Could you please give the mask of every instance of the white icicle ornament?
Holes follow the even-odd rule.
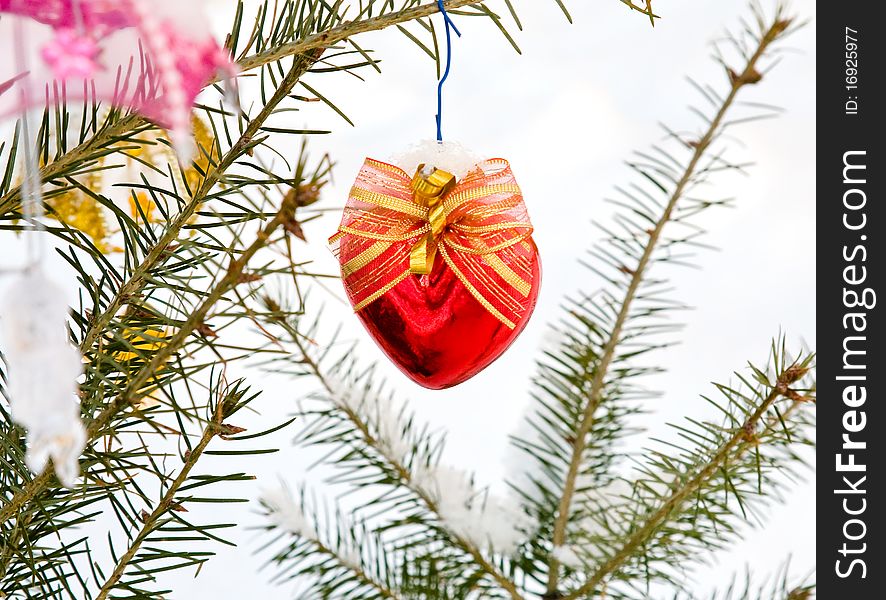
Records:
[[[73,487],[79,474],[78,459],[85,446],[85,431],[79,417],[80,411],[77,395],[77,379],[82,373],[81,357],[68,340],[66,332],[67,307],[62,290],[48,278],[38,266],[28,269],[11,284],[2,304],[0,312],[5,342],[5,356],[8,367],[8,392],[13,420],[27,429],[26,465],[36,474],[42,473],[51,457],[57,476],[64,486]]]

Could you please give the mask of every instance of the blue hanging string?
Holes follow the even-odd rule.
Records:
[[[461,38],[461,33],[449,16],[445,9],[443,0],[437,0],[439,12],[443,15],[445,23],[446,39],[446,63],[444,72],[438,83],[437,91],[436,138],[438,143],[442,143],[442,130],[441,126],[442,118],[442,91],[443,85],[449,75],[451,64],[451,35],[450,30],[454,31]]]

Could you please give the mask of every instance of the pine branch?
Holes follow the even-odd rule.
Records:
[[[415,480],[412,472],[399,458],[393,455],[383,442],[374,436],[368,423],[352,408],[345,404],[337,404],[336,407],[360,433],[366,445],[374,449],[387,463],[396,475],[400,483],[413,492],[422,502],[427,509],[441,520],[445,522],[437,502]],[[514,600],[522,600],[523,597],[514,582],[503,573],[483,555],[481,549],[468,539],[452,531],[448,531],[451,541],[471,557],[484,573],[488,575]],[[297,331],[293,331],[291,339],[298,348],[302,356],[301,361],[310,371],[330,397],[335,398],[339,393],[331,383],[316,361],[311,357]]]
[[[350,21],[306,37],[296,42],[284,45],[277,49],[242,58],[237,64],[244,72],[275,63],[292,56],[312,56],[316,61],[325,49],[358,34],[381,29],[420,18],[438,11],[436,3],[431,3],[411,8],[372,18]],[[45,183],[52,182],[61,177],[74,175],[108,152],[108,146],[136,134],[138,130],[151,126],[139,115],[132,114],[105,125],[94,135],[41,169],[39,179]],[[0,215],[6,215],[20,209],[21,185],[10,188],[0,199]],[[452,0],[447,3],[447,8],[456,8],[477,2],[474,0]],[[244,151],[251,141],[241,139]],[[239,152],[230,162],[243,153]],[[306,64],[304,71],[312,65]],[[259,133],[257,127],[253,134]]]
[[[344,595],[369,600],[385,599],[392,600],[406,600],[385,553],[383,541],[363,523],[355,524],[352,517],[347,517],[337,510],[331,518],[328,511],[321,512],[327,515],[325,523],[317,510],[310,515],[303,490],[299,507],[287,489],[281,487],[279,492],[266,492],[261,501],[268,508],[267,516],[273,523],[265,528],[269,531],[280,530],[282,535],[291,535],[296,539],[277,552],[269,562],[278,563],[284,570],[276,579],[310,578],[314,580],[304,596],[328,598],[330,588],[341,591]],[[274,544],[274,539],[264,547]],[[326,529],[332,530],[323,536]]]
[[[238,61],[238,65],[245,71],[276,62],[291,55],[300,54],[314,48],[327,48],[358,34],[382,29],[422,18],[438,12],[437,2],[428,3],[369,18],[357,18],[327,30],[287,44],[283,44],[269,50],[243,57]],[[447,11],[457,9],[463,6],[481,4],[476,0],[447,0],[443,3]]]
[[[558,596],[562,600],[575,600],[589,596],[631,560],[642,562],[645,570],[651,568],[645,553],[666,523],[685,513],[690,500],[701,506],[711,493],[720,493],[721,488],[735,496],[743,512],[751,508],[741,499],[739,466],[744,459],[751,462],[747,469],[755,479],[754,488],[762,488],[764,475],[759,448],[768,443],[775,446],[801,442],[788,427],[796,411],[814,401],[810,391],[795,389],[811,370],[812,356],[787,364],[784,351],[779,352],[773,343],[773,361],[776,372],[773,382],[761,370],[751,367],[757,381],[764,387],[765,393],[749,395],[719,385],[729,400],[729,405],[738,415],[721,406],[727,414],[727,426],[717,429],[705,423],[696,433],[682,428],[691,440],[700,440],[704,446],[723,436],[722,441],[708,453],[705,449],[691,450],[680,449],[686,456],[673,456],[673,446],[664,453],[653,453],[652,463],[665,462],[667,471],[677,474],[663,495],[653,491],[652,499],[647,501],[634,495],[639,508],[619,511],[618,519],[629,519],[630,511],[639,514],[638,521],[631,524],[622,538],[623,542],[589,573],[587,580],[575,590]],[[675,546],[667,549],[675,555],[680,552],[677,540],[671,539],[662,543]],[[784,399],[790,403],[785,410],[777,410],[776,401]],[[636,489],[652,490],[648,482],[639,481]],[[697,531],[701,528],[698,517],[690,516]],[[785,467],[774,463],[764,468],[771,470]],[[657,485],[663,484],[659,475],[651,480]],[[726,479],[721,485],[713,486],[721,476]],[[712,538],[703,542],[709,545],[715,544]],[[701,509],[697,507],[690,513],[697,515]],[[711,515],[716,524],[721,517]],[[744,457],[753,450],[754,458]],[[646,513],[642,512],[646,506],[651,507]],[[730,531],[725,527],[722,536]]]
[[[274,218],[259,233],[255,241],[232,262],[225,274],[205,297],[202,303],[168,341],[132,379],[124,392],[108,405],[90,421],[87,427],[87,440],[91,443],[105,433],[105,429],[118,412],[143,397],[145,393],[145,386],[164,363],[185,344],[190,335],[203,324],[208,313],[227,291],[238,284],[249,260],[262,248],[266,246],[273,233],[293,219],[296,206],[291,202],[284,202]],[[35,478],[14,496],[7,505],[0,509],[0,522],[5,521],[53,483],[54,476],[51,468],[47,468],[43,473]],[[247,150],[253,142],[252,138],[263,123],[256,117],[248,126],[238,142],[221,162],[219,166],[231,164],[235,158]],[[298,63],[290,72],[290,77],[275,97],[277,102],[283,100],[296,82],[301,70],[307,67],[307,63]],[[262,112],[266,116],[271,114],[273,107],[270,103]],[[169,243],[163,237],[157,247],[165,249]],[[213,184],[205,184],[201,189],[205,195]],[[166,256],[158,251],[158,261]],[[105,317],[109,322],[113,315]],[[216,170],[216,179],[221,173]]]
[[[437,13],[440,9],[435,1],[368,18],[359,18],[374,4],[370,1],[362,10],[360,16],[328,30],[286,44],[282,44],[269,50],[242,57],[238,62],[239,66],[246,71],[272,63],[291,55],[303,53],[313,48],[328,47],[362,33],[379,30],[424,18]],[[485,3],[477,0],[444,0],[444,6],[449,13],[460,8],[469,6],[485,8]],[[555,0],[570,20],[569,14],[560,0]],[[495,20],[497,16],[487,10],[486,14]],[[389,4],[384,3],[382,10]]]
[[[130,299],[138,296],[147,279],[148,275],[169,257],[168,246],[177,240],[182,228],[192,219],[196,210],[204,203],[214,187],[224,176],[225,171],[241,156],[250,151],[256,142],[254,138],[260,131],[265,121],[273,114],[279,103],[285,99],[301,77],[314,63],[320,57],[322,50],[315,50],[311,53],[300,57],[293,65],[289,73],[270,100],[256,116],[252,118],[238,140],[222,158],[205,176],[200,187],[167,228],[129,278],[120,288],[103,313],[95,318],[81,341],[81,351],[86,352],[106,329],[120,308]]]
[[[609,369],[616,354],[616,349],[622,341],[622,332],[641,284],[646,276],[646,272],[666,225],[671,221],[675,208],[697,176],[702,159],[724,124],[725,118],[740,89],[749,84],[756,83],[761,78],[756,66],[769,46],[779,38],[789,25],[789,21],[776,19],[759,39],[757,46],[739,74],[732,73],[730,90],[723,100],[704,134],[691,144],[694,150],[682,174],[676,182],[661,215],[650,231],[642,253],[635,267],[629,269],[630,281],[620,302],[618,311],[595,370],[587,403],[571,445],[571,457],[558,507],[552,538],[553,546],[562,546],[566,540],[566,533],[578,475],[584,456],[588,434],[593,427],[596,413],[602,402]],[[549,563],[547,593],[553,597],[558,593],[559,561],[552,553]]]
[[[332,558],[339,564],[349,569],[355,576],[360,583],[373,589],[382,598],[393,600],[406,600],[396,592],[388,588],[383,584],[372,577],[362,569],[356,566],[348,564],[346,557],[341,556],[331,548],[327,546],[318,540],[311,540],[314,547],[320,553]]]
[[[487,542],[495,548],[495,542],[484,533],[483,527],[463,529],[464,518],[471,518],[458,507],[484,515],[487,502],[499,502],[489,498],[483,499],[479,491],[462,491],[458,473],[437,464],[443,441],[423,427],[416,426],[412,415],[384,400],[381,387],[376,390],[370,372],[359,370],[345,355],[337,363],[327,351],[311,352],[310,347],[316,347],[315,329],[299,330],[300,315],[284,310],[280,301],[264,296],[268,322],[284,330],[280,337],[263,327],[264,332],[285,349],[280,339],[291,340],[296,349],[286,351],[287,357],[268,363],[269,371],[317,378],[322,392],[310,397],[320,403],[316,409],[301,408],[296,414],[303,426],[295,444],[332,447],[322,460],[335,466],[341,473],[331,481],[349,484],[353,491],[370,489],[376,497],[363,503],[364,510],[372,510],[373,515],[394,514],[393,521],[377,527],[377,532],[397,532],[383,554],[393,553],[401,567],[400,593],[418,597],[463,599],[480,593],[483,598],[499,597],[502,592],[512,597],[519,588],[506,575],[506,564],[486,556],[481,548]],[[312,588],[313,595],[338,598],[338,589],[331,583]],[[297,551],[292,558],[277,556],[282,568],[293,571],[299,561],[307,558]],[[309,566],[300,568],[293,576],[313,572]],[[333,367],[325,368],[320,364],[328,358],[335,362]],[[281,367],[279,362],[289,363],[295,371]],[[438,501],[447,503],[447,514]],[[508,521],[505,527],[517,524]]]
[[[800,579],[792,575],[790,571],[790,560],[786,560],[775,573],[766,577],[761,581],[747,568],[741,580],[736,573],[728,585],[707,595],[699,595],[684,591],[674,596],[672,600],[812,600],[815,593],[815,583],[809,583],[809,576]]]
[[[49,182],[65,176],[70,176],[91,166],[101,156],[108,153],[107,147],[121,140],[136,134],[143,128],[147,127],[146,122],[140,117],[136,115],[129,115],[113,121],[109,120],[92,136],[79,145],[55,160],[49,163],[40,170],[40,181]],[[21,190],[21,184],[13,187],[0,197],[0,215],[5,215],[20,210]],[[128,131],[131,135],[126,137]]]
[[[95,600],[106,600],[113,591],[132,560],[136,557],[142,545],[153,532],[161,525],[160,519],[171,510],[176,510],[175,496],[186,481],[191,471],[213,438],[217,435],[231,433],[231,428],[224,425],[225,411],[225,402],[218,402],[213,417],[204,429],[200,440],[190,451],[187,455],[180,471],[160,500],[155,509],[148,515],[142,517],[143,525],[131,542],[127,550],[117,561],[113,570],[102,586]]]

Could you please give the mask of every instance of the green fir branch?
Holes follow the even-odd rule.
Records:
[[[295,165],[274,141],[326,132],[285,126],[284,114],[311,100],[352,122],[310,77],[334,71],[359,77],[381,61],[355,41],[363,32],[398,30],[440,66],[434,0],[264,1],[250,18],[240,2],[226,45],[257,92],[257,109],[231,115],[221,106],[198,106],[214,140],[200,151],[200,167],[144,157],[169,149],[158,128],[140,117],[85,104],[75,119],[64,105],[44,114],[36,138],[47,211],[69,193],[96,203],[119,229],[121,260],[103,254],[98,242],[60,218],[46,225],[66,266],[79,283],[81,297],[71,316],[70,335],[85,357],[80,403],[89,441],[80,462],[84,481],[71,491],[60,487],[51,470],[32,476],[25,463],[25,436],[0,402],[0,596],[15,598],[163,598],[162,581],[167,570],[200,567],[214,554],[197,543],[230,544],[224,534],[234,523],[192,521],[186,507],[208,501],[244,501],[207,496],[210,485],[253,479],[245,473],[199,472],[212,454],[265,454],[275,449],[206,449],[211,440],[249,441],[298,423],[295,444],[323,452],[319,462],[332,467],[329,484],[361,498],[353,515],[302,494],[281,507],[265,500],[266,533],[276,582],[293,582],[305,598],[469,600],[484,599],[650,598],[650,585],[685,581],[686,570],[736,537],[803,464],[814,389],[810,356],[793,362],[777,343],[770,366],[736,374],[741,385],[720,385],[712,404],[725,416],[722,424],[690,419],[638,458],[634,480],[617,472],[619,445],[650,393],[635,382],[656,368],[639,365],[637,359],[666,344],[676,325],[660,317],[685,307],[665,297],[665,282],[650,275],[653,264],[686,264],[691,250],[704,247],[694,216],[729,202],[694,197],[699,185],[718,172],[743,169],[714,145],[733,124],[771,115],[771,107],[750,104],[753,114],[732,116],[737,91],[761,79],[760,61],[770,45],[795,27],[779,8],[774,18],[744,25],[747,36],[730,40],[744,67],[733,71],[726,53],[716,52],[730,85],[725,92],[693,82],[713,112],[697,111],[705,125],[695,138],[667,130],[683,158],[663,143],[635,156],[629,164],[639,180],[611,200],[621,209],[586,263],[609,284],[598,295],[569,300],[558,347],[545,352],[532,392],[537,408],[528,418],[534,434],[512,439],[537,465],[525,482],[511,484],[521,499],[513,518],[533,517],[513,545],[502,551],[481,519],[500,506],[489,491],[476,488],[471,475],[440,465],[445,439],[392,399],[385,386],[334,338],[318,345],[320,318],[305,302],[305,280],[318,278],[298,255],[303,225],[323,212],[314,205],[333,165],[325,156],[310,173],[304,145]],[[229,385],[224,375],[229,365],[265,368],[303,380],[308,394],[294,416],[248,434],[227,420],[258,396],[241,379]],[[482,17],[519,51],[511,26],[523,27],[513,3],[448,0],[445,7],[455,18]],[[712,598],[806,600],[815,586],[777,575],[773,583],[731,585]],[[0,230],[23,231],[14,142],[0,148],[7,165],[0,187]],[[134,199],[133,213],[118,207],[110,190],[94,189],[90,176],[120,174],[125,164],[141,172],[114,185]],[[451,475],[472,495],[457,514],[481,518],[467,527],[452,517],[453,501],[438,485]],[[85,534],[108,520],[107,556],[98,554],[99,536]],[[655,24],[652,2],[620,1]],[[152,221],[138,194],[155,204],[160,218]],[[0,361],[0,393],[6,391]],[[185,173],[198,170],[197,184]]]
[[[776,572],[762,579],[753,575],[749,568],[740,576],[736,574],[726,586],[707,595],[697,595],[686,592],[678,593],[672,600],[812,600],[815,596],[815,584],[809,582],[810,577],[798,578],[791,573],[789,559],[780,566]]]
[[[691,556],[690,552],[680,553],[679,545],[697,543],[709,548],[715,545],[717,526],[721,525],[719,537],[732,532],[727,520],[734,516],[735,508],[717,513],[715,507],[726,501],[716,497],[733,497],[742,513],[747,512],[751,494],[763,495],[764,482],[771,491],[770,473],[790,473],[790,463],[798,459],[790,448],[806,441],[801,435],[804,421],[792,422],[796,412],[815,400],[807,378],[812,362],[812,355],[790,362],[785,351],[774,342],[771,362],[772,378],[752,366],[748,370],[755,375],[758,388],[741,391],[718,385],[727,401],[720,405],[727,415],[726,423],[720,427],[707,423],[696,426],[690,440],[695,446],[677,448],[681,454],[675,455],[672,445],[651,454],[647,466],[642,467],[643,478],[636,482],[631,500],[618,514],[628,525],[624,528],[622,542],[610,553],[608,558],[590,571],[586,581],[573,591],[562,595],[565,600],[585,598],[631,562],[646,572],[655,558],[650,554],[657,535],[667,551],[666,560],[679,556]],[[676,522],[687,516],[695,533],[686,536],[684,528],[664,529],[667,523]],[[761,461],[760,454],[766,446],[785,449],[786,455]],[[711,532],[701,531],[703,518],[711,519]],[[781,400],[789,402],[779,413],[776,403]],[[786,422],[794,424],[794,433],[784,426]],[[668,476],[674,477],[669,483],[662,478]]]
[[[410,449],[406,457],[399,456],[386,440],[388,432],[380,431],[378,425],[368,421],[355,406],[366,401],[359,398],[361,393],[366,397],[381,395],[381,390],[374,390],[371,381],[363,374],[349,382],[345,389],[333,383],[331,378],[359,370],[346,359],[334,364],[331,371],[322,368],[319,361],[327,357],[324,353],[318,358],[311,352],[306,341],[311,336],[299,331],[297,317],[293,320],[276,320],[285,333],[287,341],[297,347],[296,364],[318,381],[322,389],[322,397],[333,406],[314,413],[304,411],[298,414],[307,422],[300,438],[303,443],[343,446],[349,448],[338,460],[328,459],[337,468],[354,474],[370,465],[380,471],[383,476],[380,480],[368,480],[366,472],[359,474],[357,482],[380,484],[398,489],[401,496],[404,492],[415,501],[398,496],[396,502],[402,510],[407,504],[412,509],[406,522],[431,525],[435,522],[446,523],[436,499],[417,481],[413,469],[434,465],[442,449],[442,440],[436,440],[423,429],[416,431],[413,417],[408,414],[388,415],[396,418],[398,433],[409,440]],[[513,600],[524,598],[516,585],[493,560],[487,558],[480,547],[463,535],[444,527],[435,526],[436,531],[461,552],[470,557],[482,578],[487,577]],[[266,297],[272,313],[280,313],[279,301]]]
[[[243,429],[224,422],[238,407],[243,394],[236,384],[223,391],[223,397],[219,398],[198,442],[187,452],[182,466],[151,513],[142,513],[141,518],[142,525],[130,543],[128,549],[117,559],[113,570],[101,586],[95,600],[106,600],[110,594],[120,587],[121,579],[138,555],[144,543],[150,540],[152,534],[176,523],[176,519],[167,517],[172,511],[183,511],[187,498],[177,500],[176,495],[184,489],[188,489],[189,475],[206,448],[216,436],[226,437],[238,433]],[[135,573],[138,577],[151,576],[140,564]],[[183,528],[179,527],[175,531],[179,535]],[[192,532],[199,533],[199,528],[194,528]],[[126,588],[132,587],[124,582]],[[156,540],[154,544],[163,540]]]
[[[119,411],[141,399],[144,395],[144,388],[157,370],[183,346],[193,332],[204,324],[204,319],[217,302],[228,290],[237,285],[249,260],[267,244],[273,234],[286,223],[293,219],[296,206],[284,203],[275,217],[262,229],[254,242],[234,261],[197,310],[193,312],[172,337],[151,359],[128,384],[127,389],[90,421],[87,426],[87,438],[90,442],[105,434],[107,426]],[[44,489],[53,483],[54,476],[49,468],[13,496],[7,504],[0,509],[0,522],[7,520],[27,503],[32,501]],[[85,339],[95,339],[115,314],[123,300],[133,296],[144,279],[143,274],[123,286],[124,293],[119,294],[99,320],[103,324],[88,331]],[[240,139],[219,165],[229,165],[253,144],[253,137],[263,121],[256,117],[247,127]],[[183,211],[167,230],[167,234],[161,239],[150,256],[156,256],[158,261],[167,256],[164,251],[177,236],[178,231],[191,215]],[[280,89],[276,101],[282,101],[310,61],[306,60],[291,69],[289,78]],[[220,175],[221,170],[217,168],[212,183],[205,183],[201,189],[204,198]],[[261,113],[267,116],[272,112],[276,103],[269,103]]]
[[[540,461],[548,475],[548,482],[534,481],[545,499],[535,504],[544,512],[543,503],[555,501],[557,505],[550,531],[551,547],[563,547],[567,542],[567,529],[574,516],[574,502],[580,475],[588,470],[588,445],[606,441],[611,445],[613,435],[624,435],[624,419],[637,408],[612,406],[616,397],[631,402],[644,394],[632,386],[631,379],[650,370],[631,366],[630,362],[660,345],[639,341],[671,330],[673,325],[654,321],[661,312],[680,307],[660,297],[664,282],[649,279],[648,269],[657,262],[681,263],[683,258],[672,249],[680,244],[696,244],[697,231],[671,239],[664,238],[665,227],[673,223],[692,227],[685,219],[702,209],[716,204],[696,202],[686,196],[711,173],[733,166],[711,147],[730,122],[725,119],[740,89],[761,79],[757,66],[771,44],[783,37],[791,24],[779,9],[775,17],[762,27],[741,71],[728,70],[730,87],[711,118],[705,117],[705,131],[695,140],[678,139],[691,153],[684,166],[658,147],[655,155],[641,153],[630,165],[656,192],[667,193],[663,203],[638,185],[623,191],[626,200],[616,202],[629,210],[615,220],[624,233],[615,233],[603,227],[613,249],[597,248],[593,255],[598,264],[610,267],[615,274],[604,273],[599,266],[592,265],[621,295],[606,293],[588,303],[577,301],[571,315],[587,332],[586,339],[568,333],[563,355],[549,354],[550,366],[543,366],[539,382],[542,404],[535,430],[543,436],[543,443],[517,439],[516,444]],[[558,597],[561,565],[553,551],[547,561],[547,595]],[[560,449],[566,449],[570,457],[562,476],[559,471]],[[606,451],[596,458],[597,472],[606,467]],[[559,486],[558,494],[550,490],[550,484]],[[565,431],[565,440],[552,437]],[[547,433],[551,423],[557,433]]]
[[[333,512],[310,508],[304,490],[297,501],[285,488],[272,498],[265,497],[262,501],[270,524],[263,527],[266,533],[275,534],[259,551],[274,545],[282,539],[284,543],[267,562],[278,566],[280,572],[273,578],[274,582],[293,581],[305,584],[301,594],[307,597],[329,597],[331,590],[337,590],[341,595],[370,600],[406,600],[399,590],[405,584],[396,566],[392,565],[383,542],[365,523],[355,521],[356,515],[347,516],[337,509]]]

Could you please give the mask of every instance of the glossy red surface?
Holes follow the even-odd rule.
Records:
[[[387,356],[414,382],[431,389],[442,389],[454,386],[474,376],[502,355],[524,328],[534,309],[540,285],[541,269],[537,249],[532,260],[532,286],[528,310],[514,329],[510,329],[485,309],[468,291],[438,254],[432,272],[424,276],[411,275],[384,295],[356,313],[369,333]]]

